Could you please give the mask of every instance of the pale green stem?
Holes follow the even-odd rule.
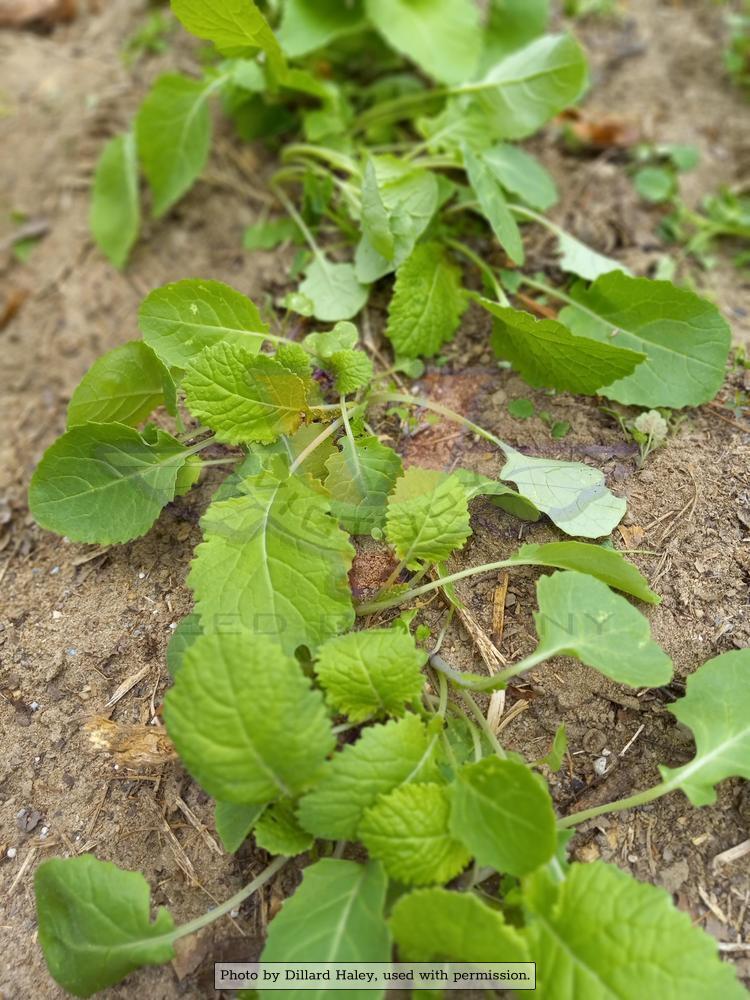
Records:
[[[470,694],[466,690],[461,690],[460,695],[489,741],[496,755],[502,759],[506,759],[507,755],[488,723],[483,713]]]
[[[322,251],[318,245],[311,231],[300,214],[281,188],[271,184],[271,190],[280,202],[299,229],[319,263],[324,267],[327,265],[327,261]]]
[[[466,569],[419,586],[382,601],[374,600],[357,606],[357,615],[365,615],[396,606],[449,584],[472,576],[491,572],[520,564],[513,560],[503,560]],[[392,581],[385,584],[383,590],[387,590],[392,585]]]
[[[509,306],[510,304],[492,268],[488,265],[468,246],[458,241],[451,239],[446,239],[445,243],[464,256],[478,267],[483,274],[488,278],[499,303],[504,306]]]
[[[428,399],[397,393],[378,394],[372,396],[371,403],[388,402],[400,402],[417,407],[431,410],[444,416],[448,419],[465,427],[472,432],[494,444],[507,454],[512,450],[509,445],[490,432],[447,407]]]
[[[637,807],[656,800],[675,789],[668,783],[663,783],[618,801],[607,803],[574,813],[558,821],[558,828],[566,829],[605,813],[617,812]]]

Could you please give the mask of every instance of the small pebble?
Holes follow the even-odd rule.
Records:
[[[40,705],[35,701],[34,701],[29,705],[31,712],[35,712],[39,709]]]
[[[17,854],[17,849],[14,847],[12,847],[7,849],[6,855],[9,859],[13,859],[15,858]]]
[[[50,575],[55,575],[59,574],[60,570],[60,566],[54,566],[50,571]]]
[[[606,757],[603,756],[598,758],[594,761],[594,770],[596,774],[600,776],[606,773],[608,762]]]
[[[138,575],[138,579],[141,580],[145,579],[146,574],[144,572],[140,572]]]
[[[77,655],[77,649],[73,647],[71,647],[67,649],[67,655],[73,657]]]
[[[62,613],[58,610],[53,610],[52,612],[52,616],[53,620],[60,620],[62,617]]]

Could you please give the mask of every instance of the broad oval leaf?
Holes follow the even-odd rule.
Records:
[[[498,871],[517,876],[525,875],[544,864],[554,856],[557,845],[556,819],[550,796],[545,783],[524,764],[511,760],[502,760],[494,756],[463,767],[451,787],[452,797],[450,827],[452,834],[467,847],[480,865],[493,867]]]
[[[519,265],[524,264],[525,256],[522,237],[516,220],[509,208],[500,184],[494,173],[484,161],[481,153],[475,155],[467,145],[462,153],[469,182],[478,200],[482,212],[489,223],[501,246],[513,262]]]
[[[189,454],[182,444],[166,432],[157,429],[149,439],[131,427],[118,423],[105,424],[89,423],[69,429],[47,450],[35,471],[29,487],[29,503],[32,514],[40,526],[75,541],[108,544],[125,542],[144,534],[150,529],[164,506],[174,498],[180,473]]]
[[[142,302],[139,312],[139,324],[144,340],[167,366],[185,369],[207,347],[220,343],[237,345],[256,355],[262,346],[267,327],[254,304],[245,296],[229,286],[217,281],[197,280],[183,280],[154,290]]]
[[[358,830],[358,837],[367,849],[371,857],[381,861],[390,877],[407,885],[426,885],[446,882],[461,872],[471,858],[470,852],[451,833],[449,825],[450,801],[447,789],[441,785],[432,783],[404,785],[379,798],[373,806],[366,811]]]
[[[695,406],[711,400],[721,387],[731,340],[730,328],[715,306],[686,289],[678,288],[668,282],[637,278],[615,271],[601,277],[588,289],[582,283],[571,291],[575,303],[565,308],[559,315],[575,334],[608,344],[614,344],[645,353],[647,358],[631,375],[614,381],[602,389],[602,394],[623,404],[650,407],[674,407]]]
[[[191,34],[214,43],[217,49],[225,56],[238,57],[256,54],[259,49],[264,52],[274,73],[283,76],[285,71],[285,61],[278,42],[267,22],[253,0],[213,0],[208,4],[202,0],[172,0],[171,6],[174,13]]]
[[[132,131],[115,137],[106,144],[100,156],[95,172],[89,221],[90,229],[98,246],[115,267],[123,269],[131,250],[138,236],[140,225],[140,213],[137,158],[135,137]]]
[[[299,287],[299,293],[312,303],[313,315],[319,320],[325,322],[334,322],[350,319],[357,315],[366,303],[369,295],[369,287],[359,283],[352,264],[346,263],[334,263],[318,253],[306,270],[304,279]]]
[[[545,32],[550,16],[550,0],[490,0],[488,21],[485,31],[484,48],[482,60],[482,67],[492,66],[501,58],[511,52],[522,47]]]
[[[188,771],[212,795],[223,802],[264,803],[297,793],[308,787],[336,742],[321,694],[313,689],[297,663],[268,638],[240,630],[234,632],[200,636],[185,654],[184,662],[165,698],[164,717],[169,734]]]
[[[409,569],[416,569],[423,563],[440,563],[463,546],[471,533],[466,492],[457,478],[445,476],[442,472],[412,467],[397,482],[394,491],[389,498],[386,517],[386,537],[394,547],[398,556]]]
[[[649,621],[624,598],[613,593],[605,583],[583,573],[566,571],[543,577],[537,582],[538,612],[534,615],[539,641],[537,653],[547,658],[557,655],[571,655],[615,681],[633,687],[657,687],[667,684],[672,676],[671,658],[651,639]]]
[[[353,440],[347,436],[339,444],[339,449],[326,460],[327,475],[324,483],[331,496],[331,510],[345,529],[353,534],[369,534],[373,529],[382,527],[385,522],[387,499],[403,470],[400,456],[391,448],[383,444],[374,435]]]
[[[696,753],[692,762],[677,768],[660,767],[663,779],[672,788],[680,788],[695,806],[711,805],[716,799],[715,785],[727,778],[736,776],[750,779],[750,649],[731,651],[709,660],[688,678],[685,696],[669,708],[679,721],[691,729],[695,737]]]
[[[173,941],[174,922],[168,910],[159,908],[152,923],[150,916],[151,903],[149,885],[140,873],[123,870],[111,863],[97,860],[93,855],[85,854],[66,859],[54,858],[43,862],[36,871],[34,881],[40,942],[50,973],[64,989],[78,997],[87,997],[117,983],[132,971],[144,965],[160,965],[174,958]]]

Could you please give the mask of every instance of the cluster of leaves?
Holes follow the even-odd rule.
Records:
[[[658,982],[663,996],[745,995],[707,937],[671,907],[667,895],[604,864],[570,865],[565,858],[566,829],[589,812],[558,821],[540,768],[559,767],[566,741],[562,730],[549,756],[533,765],[501,746],[474,698],[553,657],[572,656],[617,682],[639,688],[666,685],[673,665],[651,637],[647,619],[617,590],[649,604],[659,601],[637,569],[612,548],[575,540],[526,545],[502,561],[448,575],[444,564],[470,538],[470,504],[480,494],[507,513],[534,521],[546,513],[566,534],[594,538],[610,533],[626,509],[591,467],[528,457],[439,404],[394,392],[356,346],[357,330],[347,321],[295,343],[269,333],[255,306],[237,291],[216,282],[184,281],[151,292],[139,310],[143,337],[100,358],[69,402],[68,429],[46,453],[32,478],[29,503],[39,524],[79,541],[122,542],[148,531],[163,506],[199,481],[203,450],[221,442],[237,463],[202,518],[203,536],[188,577],[196,608],[176,629],[167,656],[173,684],[165,699],[165,726],[187,770],[216,801],[216,827],[227,851],[235,851],[252,834],[258,847],[278,856],[264,877],[270,877],[291,856],[313,851],[301,885],[271,924],[263,960],[387,961],[394,946],[403,960],[537,960],[539,990],[548,997],[595,996],[602,980],[623,995],[638,996]],[[141,875],[83,856],[45,862],[36,873],[40,941],[53,977],[71,993],[85,997],[114,983],[138,966],[169,961],[176,940],[222,915],[238,898],[179,928],[164,908],[150,921],[148,887]],[[436,651],[421,649],[409,629],[410,616],[356,630],[355,621],[439,589],[455,604],[454,582],[475,574],[523,565],[555,569],[538,580],[537,649],[492,677],[455,671]],[[739,652],[716,658],[698,671],[673,713],[696,733],[696,758],[641,794],[593,812],[640,804],[679,788],[697,805],[713,801],[715,784],[732,775],[750,776],[750,729],[745,680],[750,658]],[[507,458],[498,481],[459,468],[450,473],[403,466],[399,456],[368,429],[366,411],[391,404],[432,407],[496,444]],[[348,575],[355,551],[350,537],[365,534],[390,547],[399,566],[378,595],[355,606]],[[172,433],[146,421],[160,405],[177,423]],[[341,859],[346,843],[367,851],[367,862]],[[202,425],[181,432],[183,407]]]

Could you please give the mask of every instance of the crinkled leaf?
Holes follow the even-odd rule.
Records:
[[[462,843],[453,837],[449,828],[450,798],[446,788],[435,783],[404,785],[382,796],[365,813],[358,830],[358,837],[367,849],[371,857],[381,861],[390,877],[407,885],[426,885],[446,882],[461,872],[472,856]]]
[[[561,655],[573,656],[615,681],[633,687],[657,687],[667,684],[672,676],[672,663],[666,653],[651,639],[649,621],[624,598],[612,592],[606,584],[584,573],[565,571],[542,577],[537,584],[539,610],[535,615],[539,643],[538,652],[548,656]]]
[[[316,356],[323,362],[329,359],[335,354],[341,351],[355,349],[359,338],[357,327],[352,323],[345,320],[337,323],[331,330],[309,333],[303,340],[304,349]]]
[[[557,845],[556,817],[546,784],[524,763],[492,756],[461,768],[452,787],[450,827],[452,834],[470,850],[478,864],[517,876],[525,875],[550,860],[555,853]]]
[[[488,21],[484,37],[484,48],[481,65],[483,69],[492,65],[509,53],[527,44],[546,31],[550,15],[550,0],[490,0]]]
[[[496,356],[510,361],[526,382],[535,387],[549,387],[562,391],[592,395],[615,379],[630,375],[645,358],[644,353],[574,335],[562,323],[549,319],[536,319],[527,312],[503,306],[482,297],[478,302],[494,316],[492,344]]]
[[[266,808],[266,804],[246,804],[217,801],[215,807],[215,823],[217,832],[224,848],[227,853],[235,853],[244,843],[253,827]]]
[[[286,798],[276,802],[263,811],[254,826],[254,833],[256,845],[272,854],[290,856],[298,855],[309,849],[313,843],[313,837],[301,829],[297,820],[293,800]]]
[[[750,650],[743,649],[729,652],[709,660],[687,679],[686,695],[668,708],[680,722],[693,730],[696,746],[695,758],[686,765],[674,769],[661,767],[662,777],[670,786],[680,788],[695,806],[711,804],[716,800],[715,785],[729,777],[750,778]]]
[[[362,29],[365,25],[365,21],[362,0],[357,0],[352,4],[343,4],[338,0],[286,0],[283,9],[282,21],[277,33],[278,40],[287,56],[295,59],[325,46],[340,37]]]
[[[372,361],[363,351],[355,350],[342,350],[331,355],[324,367],[335,377],[335,388],[339,395],[349,395],[370,384],[374,369]]]
[[[278,645],[263,636],[235,628],[234,632],[200,636],[185,654],[184,661],[165,700],[164,717],[169,735],[187,769],[206,791],[221,801],[241,803],[263,803],[299,792],[309,786],[336,742],[321,694],[313,689],[295,659],[283,653]]]
[[[560,254],[559,266],[564,270],[590,281],[594,281],[603,275],[615,271],[629,273],[626,267],[620,262],[596,251],[564,230],[555,228]]]
[[[553,206],[558,200],[558,193],[554,180],[537,158],[529,154],[519,147],[503,143],[486,150],[481,155],[482,162],[493,174],[502,187],[518,196],[528,205],[541,211],[545,211]]]
[[[435,780],[439,775],[436,759],[439,733],[426,727],[417,716],[407,715],[404,719],[366,728],[356,743],[347,745],[325,764],[320,779],[314,789],[302,798],[298,810],[301,826],[316,836],[328,839],[354,839],[364,811],[381,795],[410,782]]]
[[[600,277],[589,289],[580,283],[571,293],[577,304],[564,309],[560,318],[577,334],[604,343],[615,344],[646,353],[646,360],[629,376],[615,381],[602,390],[603,394],[623,404],[650,407],[678,407],[699,405],[712,399],[721,386],[731,339],[729,327],[715,306],[686,289],[678,288],[668,282],[630,277],[618,271]]]
[[[138,178],[138,167],[135,138],[132,131],[115,137],[106,144],[99,159],[95,172],[89,221],[92,234],[98,246],[110,261],[118,268],[124,267],[138,235],[140,226],[140,212]]]
[[[347,263],[334,263],[320,256],[316,256],[306,270],[304,279],[299,287],[299,292],[312,303],[313,315],[319,320],[326,322],[351,319],[360,311],[367,301],[369,294],[369,288],[358,281],[353,266]]]
[[[240,57],[254,54],[259,50],[264,52],[275,75],[284,76],[285,62],[278,42],[267,22],[253,0],[211,0],[210,4],[202,0],[171,0],[172,10],[188,31],[199,38],[211,41],[222,54],[229,57]]]
[[[473,963],[527,961],[529,957],[525,943],[519,931],[506,923],[501,912],[492,908],[470,892],[455,892],[440,888],[416,889],[409,894],[400,897],[393,908],[389,921],[401,962],[427,962],[440,961]]]
[[[467,145],[463,152],[464,163],[470,185],[476,195],[482,212],[489,223],[501,246],[514,263],[522,265],[525,259],[522,237],[517,223],[509,208],[501,186],[494,172],[483,160],[481,154],[475,155]]]
[[[205,631],[219,631],[230,624],[275,637],[284,650],[291,654],[303,643],[313,651],[328,638],[352,626],[354,619],[348,576],[355,550],[330,513],[329,501],[301,476],[282,478],[284,471],[278,469],[245,478],[240,496],[211,504],[202,521],[205,540],[197,549],[188,582],[196,595],[196,608]]]
[[[68,408],[67,421],[68,428],[90,422],[114,422],[134,426],[145,420],[157,406],[166,403],[171,413],[175,410],[175,386],[169,372],[148,346],[141,341],[131,341],[100,357],[87,372],[72,395]]]
[[[168,910],[159,907],[152,923],[150,916],[151,903],[149,885],[140,873],[123,870],[108,862],[99,861],[89,853],[66,859],[53,858],[43,862],[36,871],[34,881],[40,942],[50,973],[64,989],[78,997],[87,997],[118,982],[132,971],[144,965],[160,965],[174,958],[171,935],[175,924]]]
[[[214,431],[217,440],[229,444],[254,442],[271,443],[281,435],[290,435],[298,428],[307,409],[305,386],[302,380],[277,361],[265,355],[254,355],[236,344],[219,343],[204,350],[191,364],[183,381],[187,406],[191,413]]]
[[[394,547],[398,556],[408,568],[415,569],[422,563],[436,563],[447,559],[453,551],[462,547],[471,533],[466,493],[458,480],[436,471],[412,467],[397,481],[393,494],[388,499],[386,518],[386,537]]]
[[[443,83],[460,84],[471,78],[476,68],[481,50],[482,38],[479,20],[479,10],[471,0],[433,0],[429,3],[416,3],[411,0],[365,0],[368,17],[375,27],[395,50],[413,61],[429,75]]]
[[[523,888],[530,926],[524,931],[530,954],[536,958],[537,989],[540,1000],[635,1000],[642,997],[658,997],[662,1000],[705,1000],[711,996],[725,1000],[740,1000],[747,997],[731,966],[720,961],[715,940],[693,924],[688,914],[677,911],[664,889],[639,882],[624,872],[602,862],[571,864],[564,882],[553,886],[546,870],[529,877]]]
[[[406,705],[418,698],[424,685],[421,669],[427,659],[424,651],[417,649],[410,634],[392,629],[370,629],[332,638],[321,647],[315,669],[318,681],[326,693],[327,701],[334,710],[347,716],[351,722],[359,723],[374,717],[402,715]]]
[[[167,647],[166,656],[168,670],[172,678],[176,676],[183,664],[185,654],[202,633],[199,616],[191,612],[182,619],[174,630]]]
[[[207,347],[218,343],[235,344],[254,354],[260,350],[268,326],[262,321],[255,305],[244,295],[221,282],[201,280],[184,280],[155,289],[144,299],[139,311],[139,325],[145,341],[166,365],[184,369]]]
[[[446,342],[454,337],[467,304],[466,296],[461,286],[461,274],[458,268],[450,262],[441,246],[436,243],[424,243],[417,246],[412,254],[399,268],[389,309],[386,334],[398,355],[403,357],[434,356]]]
[[[179,474],[187,458],[186,448],[168,433],[157,429],[151,441],[133,428],[117,423],[104,424],[90,423],[69,429],[45,453],[34,473],[29,489],[29,503],[32,514],[40,526],[75,541],[108,544],[128,541],[146,533],[154,523],[164,506],[174,498]]]
[[[211,121],[207,101],[212,89],[209,83],[174,74],[169,74],[159,78],[141,105],[136,117],[136,133],[139,159],[153,195],[152,208],[155,217],[160,218],[190,189],[202,171],[208,158],[211,136]]]
[[[600,470],[578,463],[528,456],[506,446],[507,461],[500,474],[501,479],[514,482],[521,493],[544,513],[567,534],[594,539],[609,534],[624,516],[626,509],[626,501],[610,493],[605,484],[604,475]]]
[[[331,510],[345,529],[353,534],[368,534],[375,528],[381,528],[385,522],[387,499],[403,470],[400,456],[391,448],[383,444],[373,435],[353,440],[347,436],[339,442],[340,450],[332,454],[326,461],[327,476],[324,482],[331,496]]]

